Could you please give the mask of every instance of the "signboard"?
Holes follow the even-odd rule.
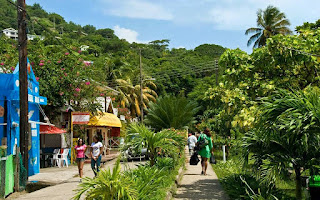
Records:
[[[88,124],[88,123],[90,119],[90,113],[88,112],[72,112],[72,124]]]

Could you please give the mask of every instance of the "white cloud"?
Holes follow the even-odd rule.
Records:
[[[320,13],[320,1],[316,2],[312,0],[303,0],[305,1],[297,0],[242,0],[241,2],[237,0],[226,0],[224,1],[220,1],[211,5],[211,9],[208,13],[207,17],[207,22],[212,23],[216,29],[225,30],[244,30],[248,28],[256,25],[256,14],[259,8],[263,10],[269,5],[277,6],[281,12],[284,12],[291,23],[293,28],[298,25],[301,25],[303,22],[308,21],[314,22],[318,17],[312,13]]]
[[[255,21],[256,15],[256,13],[251,11],[250,9],[245,7],[235,8],[227,8],[219,7],[213,9],[209,11],[207,20],[215,25],[216,29],[225,30],[239,30],[246,29],[243,27],[248,27],[252,26]]]
[[[149,2],[145,0],[128,0],[124,1],[116,0],[101,0],[108,8],[104,9],[104,13],[108,15],[109,15],[132,18],[144,19],[165,20],[171,20],[173,19],[173,15],[166,9],[161,5],[159,4]]]
[[[320,12],[320,1],[310,0],[225,0],[163,0],[159,1],[149,0],[98,0],[101,4],[99,5],[105,14],[112,16],[125,17],[130,18],[160,20],[169,21],[179,26],[188,26],[193,28],[197,26],[206,25],[214,29],[225,30],[245,30],[256,25],[256,14],[258,9],[265,9],[268,5],[272,5],[278,7],[280,11],[285,13],[291,22],[293,28],[307,21],[312,22],[316,21]]]
[[[130,43],[134,42],[139,43],[146,43],[148,42],[140,41],[138,39],[139,33],[133,30],[125,28],[123,28],[118,25],[117,25],[113,27],[114,32],[116,36],[117,36],[121,39],[125,39],[126,40]]]

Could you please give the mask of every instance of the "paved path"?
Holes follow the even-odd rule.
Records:
[[[179,187],[175,196],[175,199],[180,200],[202,200],[206,199],[217,200],[225,200],[229,199],[225,193],[217,177],[210,164],[208,165],[207,176],[201,175],[201,166],[200,161],[197,166],[190,165],[187,163],[186,167],[187,169],[182,179]],[[189,156],[188,159],[189,162]]]
[[[51,183],[55,184],[55,185],[44,188],[31,193],[15,193],[10,195],[8,199],[29,200],[67,200],[72,198],[75,194],[74,190],[77,188],[80,178],[76,175],[78,174],[76,166],[71,166],[68,168],[50,168],[46,169],[35,177],[28,178],[34,180],[38,179],[44,182],[47,180]],[[90,164],[84,164],[84,176],[93,177],[94,175],[91,169]],[[135,168],[139,162],[130,162],[126,163],[121,163],[122,170],[130,168]],[[111,169],[114,166],[116,159],[104,163],[106,164],[101,167],[105,169],[110,167]]]

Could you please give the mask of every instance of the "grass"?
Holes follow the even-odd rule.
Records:
[[[295,184],[293,176],[288,178],[288,180],[277,180],[275,184],[275,188],[271,189],[265,184],[262,184],[260,180],[256,177],[249,167],[244,168],[239,156],[230,156],[227,162],[223,163],[222,155],[222,151],[215,151],[215,156],[217,163],[212,166],[220,181],[224,189],[231,199],[251,199],[248,191],[253,190],[255,194],[261,193],[261,197],[266,197],[260,199],[271,199],[271,193],[281,199],[287,200],[294,199],[295,195]],[[249,189],[246,185],[241,179],[241,176],[251,188]]]

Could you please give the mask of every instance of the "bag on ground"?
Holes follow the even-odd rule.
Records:
[[[216,164],[216,161],[214,156],[211,152],[210,163],[212,164]]]
[[[198,154],[195,150],[194,154],[190,157],[190,165],[197,165],[200,160],[198,157]]]

